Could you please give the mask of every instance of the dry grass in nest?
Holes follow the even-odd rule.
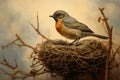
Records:
[[[47,67],[51,73],[54,73],[61,76],[65,76],[67,74],[75,72],[84,73],[99,73],[100,70],[104,71],[105,69],[106,54],[104,53],[106,53],[105,46],[103,46],[103,45],[100,41],[94,40],[85,40],[78,42],[76,46],[69,46],[67,42],[60,40],[49,40],[47,41],[46,41],[39,45],[40,48],[36,53],[40,59],[43,65]]]

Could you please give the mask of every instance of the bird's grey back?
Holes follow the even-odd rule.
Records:
[[[79,22],[74,18],[69,16],[69,17],[64,18],[63,20],[63,24],[67,27],[74,29],[80,30],[84,32],[88,32],[93,33],[93,31],[88,28],[89,27],[84,24]]]

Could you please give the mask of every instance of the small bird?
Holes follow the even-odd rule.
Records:
[[[96,34],[90,29],[89,30],[88,26],[78,21],[74,18],[72,17],[66,12],[62,10],[58,10],[56,11],[55,11],[53,15],[49,16],[53,18],[54,18],[55,22],[56,22],[55,27],[56,25],[56,30],[63,36],[69,39],[74,39],[74,41],[69,45],[71,45],[75,42],[81,40],[79,39],[85,37],[89,36],[93,36],[103,39],[108,39],[108,37]]]

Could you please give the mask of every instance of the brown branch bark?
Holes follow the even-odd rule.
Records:
[[[103,11],[104,11],[104,8],[99,8],[100,11],[103,17],[103,19],[102,19],[105,23],[107,30],[108,31],[110,31],[110,29],[109,25],[107,21],[108,19],[105,15]]]
[[[16,42],[18,39],[16,39],[11,42],[5,45],[1,46],[2,50],[3,49]]]
[[[0,64],[13,70],[11,71],[13,72],[8,72],[5,70],[1,68],[0,69],[3,73],[11,77],[12,80],[16,80],[18,78],[24,79],[30,77],[38,76],[38,75],[46,73],[46,71],[39,72],[44,68],[46,67],[44,66],[39,69],[38,70],[34,69],[34,72],[31,73],[31,71],[33,71],[33,69],[31,69],[30,73],[29,71],[28,73],[22,70],[21,70],[18,68],[16,58],[15,61],[15,66],[14,66],[10,64],[9,63],[4,56],[4,58],[2,62],[1,60]],[[22,74],[19,76],[15,75],[17,74]]]
[[[17,34],[16,35],[17,38],[9,43],[5,45],[1,46],[0,47],[3,49],[8,47],[9,45],[14,44],[15,44],[21,47],[21,46],[25,46],[34,50],[34,48],[26,43],[26,42],[23,41],[21,37]],[[37,28],[32,24],[30,22],[30,24],[37,33],[42,37],[47,40],[51,40],[50,39],[43,35],[39,30],[39,18],[37,13]],[[22,43],[20,44],[15,42],[20,41]]]
[[[105,26],[107,30],[109,38],[109,45],[107,54],[106,65],[105,78],[105,80],[110,80],[109,73],[109,67],[110,61],[109,63],[110,57],[110,56],[112,48],[112,33],[113,27],[110,27],[108,23],[108,19],[105,15],[104,12],[104,8],[99,8],[100,11],[103,17],[103,19],[102,19],[104,22],[106,26]]]
[[[114,65],[110,66],[109,65],[109,69],[113,69],[120,66],[120,62]]]
[[[31,46],[22,40],[22,39],[17,33],[16,35],[17,39],[23,44],[17,44],[20,46],[25,46],[30,48],[34,50],[34,47]]]
[[[18,66],[16,59],[15,60],[15,66],[14,66],[10,64],[9,63],[5,57],[4,57],[3,61],[0,62],[0,64],[6,67],[7,67],[12,70],[12,72],[8,72],[5,70],[1,68],[0,69],[2,72],[11,77],[12,80],[16,80],[16,78],[20,78],[24,80],[26,78],[31,77],[35,78],[34,77],[41,74],[47,73],[48,71],[43,70],[47,68],[45,66],[42,62],[41,64],[39,62],[42,60],[36,58],[33,56],[31,57],[36,60],[32,60],[36,62],[35,64],[32,64],[31,68],[32,66],[33,70],[32,68],[30,72],[26,72],[22,70],[19,69]],[[35,48],[32,46],[28,44],[17,34],[16,35],[16,39],[5,45],[1,46],[0,46],[2,49],[7,48],[9,45],[14,44],[20,47],[23,46],[27,47],[31,49],[35,52],[36,52],[36,48]],[[50,39],[43,35],[39,30],[39,18],[37,13],[37,27],[35,27],[32,23],[31,25],[36,32],[43,38],[47,40],[51,40]],[[37,68],[39,68],[37,70],[33,68],[38,64],[40,64]],[[17,76],[16,74],[20,74],[22,76]],[[38,59],[38,63],[37,61]],[[43,67],[40,67],[41,66]]]
[[[112,62],[113,62],[115,58],[117,53],[119,53],[120,48],[120,44],[116,49],[115,52],[111,52],[114,53],[110,61],[110,64],[112,64]]]
[[[35,47],[31,46],[25,42],[23,40],[17,33],[16,35],[16,39],[5,45],[1,46],[2,49],[7,48],[9,45],[14,44],[15,44],[20,47],[23,46],[25,46],[32,49],[33,50],[35,49],[33,48]],[[20,41],[20,43],[15,43],[18,41]]]
[[[39,35],[42,37],[47,40],[51,40],[50,39],[43,35],[39,30],[39,18],[37,13],[37,29],[31,22],[30,24],[33,28],[38,34]]]

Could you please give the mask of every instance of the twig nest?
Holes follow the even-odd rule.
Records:
[[[39,51],[39,56],[41,59],[41,60],[45,66],[49,69],[51,73],[56,73],[57,75],[64,76],[68,75],[70,73],[79,73],[83,74],[87,73],[87,74],[89,73],[94,75],[94,73],[98,73],[102,70],[103,72],[105,69],[106,54],[105,50],[106,51],[104,46],[103,45],[100,41],[94,40],[90,39],[92,40],[84,40],[77,43],[76,44],[75,46],[70,46],[68,45],[69,43],[65,41],[61,40],[51,40],[43,42],[40,46],[41,46],[41,49]]]

